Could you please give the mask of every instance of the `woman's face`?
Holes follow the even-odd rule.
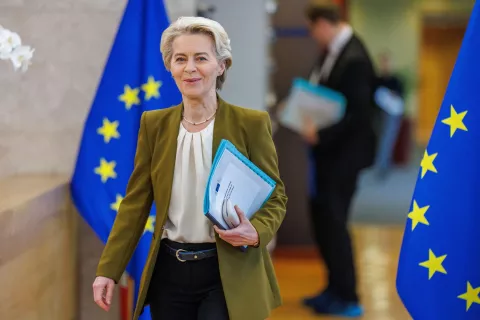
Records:
[[[225,69],[224,63],[219,64],[216,58],[213,40],[209,36],[202,34],[179,35],[172,43],[173,53],[171,63],[171,72],[179,89],[183,96],[195,99],[201,98],[209,95],[216,90],[216,78],[223,73]]]

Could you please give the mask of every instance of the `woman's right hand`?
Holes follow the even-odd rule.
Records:
[[[114,280],[104,277],[100,276],[95,279],[93,286],[93,290],[94,300],[96,304],[106,311],[109,311],[113,295],[114,287],[115,289],[115,284]]]

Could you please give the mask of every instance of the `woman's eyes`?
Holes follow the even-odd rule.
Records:
[[[186,61],[186,59],[181,57],[178,57],[176,60],[176,62],[182,62]],[[196,59],[199,61],[207,61],[207,58],[205,57],[197,57]]]

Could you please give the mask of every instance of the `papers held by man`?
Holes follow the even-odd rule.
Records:
[[[346,99],[342,94],[327,87],[312,85],[306,80],[299,78],[295,78],[291,90],[284,107],[280,112],[278,119],[281,125],[301,134],[305,124],[305,119],[308,119],[319,130],[333,125],[339,122],[343,117],[345,113]]]

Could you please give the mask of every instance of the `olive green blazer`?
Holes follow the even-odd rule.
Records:
[[[287,199],[283,183],[280,178],[276,151],[273,140],[270,118],[266,112],[243,108],[229,104],[218,97],[218,107],[214,127],[212,151],[214,156],[222,139],[228,139],[246,156],[278,183],[269,200],[252,218],[251,222],[258,232],[260,241],[259,247],[251,247],[244,253],[216,236],[216,242],[221,278],[228,309],[231,320],[262,320],[269,317],[271,310],[281,305],[282,301],[273,265],[266,247],[279,228],[285,216]],[[120,205],[117,216],[100,260],[96,275],[112,279],[118,283],[142,235],[153,201],[156,203],[156,223],[147,261],[143,271],[138,298],[134,315],[134,320],[138,319],[144,307],[148,289],[159,250],[162,230],[167,218],[173,180],[178,135],[182,112],[183,104],[169,108],[144,112],[141,118],[134,169],[128,183],[125,196]]]

